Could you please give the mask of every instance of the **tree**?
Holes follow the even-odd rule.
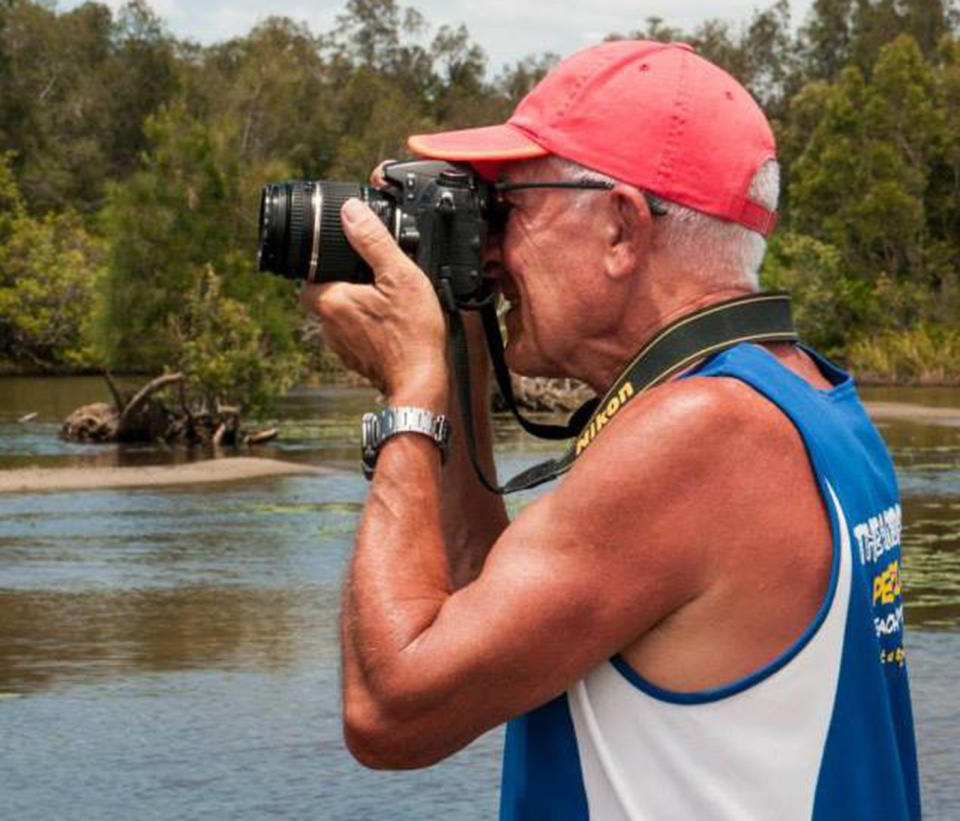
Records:
[[[0,155],[0,358],[16,362],[26,362],[44,371],[90,367],[95,362],[88,338],[88,323],[94,299],[94,287],[102,260],[102,244],[86,232],[76,215],[66,213],[34,218],[27,214],[23,199],[14,182],[9,156]]]
[[[433,120],[444,124],[444,128],[463,128],[491,122],[501,117],[501,99],[484,81],[486,69],[486,57],[482,48],[471,40],[466,26],[461,25],[455,29],[448,26],[442,26],[431,43],[430,54],[436,80],[431,96]]]
[[[413,133],[436,130],[437,124],[411,104],[403,89],[386,77],[365,68],[358,68],[349,78],[342,89],[339,103],[340,135],[329,171],[331,176],[340,179],[365,180],[373,167],[383,159],[406,156],[406,137]]]
[[[423,16],[411,7],[402,7],[394,0],[347,0],[345,11],[337,17],[337,26],[334,35],[341,51],[354,63],[379,72],[396,72],[399,68],[402,72],[409,67],[413,53],[409,46],[402,43],[403,36],[420,34],[426,26]]]
[[[841,70],[850,60],[852,52],[854,4],[853,0],[815,0],[809,14],[807,24],[800,30],[803,43],[805,76],[809,79],[831,80],[838,76]]]
[[[10,62],[10,84],[0,90],[5,106],[16,119],[8,119],[6,148],[16,150],[18,182],[31,211],[59,210],[69,206],[88,212],[97,206],[107,172],[107,160],[100,137],[107,129],[106,92],[99,72],[109,53],[110,13],[108,7],[90,3],[59,16],[44,6],[18,0],[8,9],[3,33],[5,51]]]
[[[766,289],[787,291],[791,294],[795,324],[802,339],[830,356],[841,356],[852,332],[883,321],[884,315],[876,294],[870,284],[861,279],[849,277],[845,269],[843,255],[837,247],[812,237],[788,231],[773,235],[770,242],[761,274],[761,284]]]
[[[285,356],[295,349],[295,302],[290,282],[254,273],[253,264],[257,240],[256,205],[263,180],[283,175],[282,167],[240,163],[236,147],[240,139],[238,124],[230,118],[213,126],[195,119],[180,101],[147,120],[148,149],[143,158],[143,167],[124,183],[113,186],[102,222],[110,246],[98,320],[98,340],[110,365],[119,369],[160,370],[172,363],[180,346],[171,322],[183,309],[183,296],[193,290],[210,265],[223,280],[225,295],[243,302],[253,319],[262,327],[276,356]]]
[[[0,51],[6,56],[8,81],[0,84],[1,148],[16,150],[18,180],[32,212],[70,208],[92,216],[101,206],[108,177],[124,175],[132,170],[143,144],[143,118],[171,96],[176,85],[173,42],[142,0],[134,0],[121,8],[115,22],[108,6],[89,2],[61,15],[43,4],[14,0],[4,12]]]
[[[955,339],[942,331],[956,325],[960,310],[958,271],[960,267],[960,156],[955,145],[960,119],[960,75],[957,70],[958,47],[954,38],[944,38],[937,56],[926,60],[914,38],[904,35],[884,47],[867,76],[854,66],[847,66],[834,83],[811,83],[791,101],[790,120],[782,141],[794,159],[789,187],[790,219],[786,231],[772,243],[764,271],[769,283],[790,287],[798,296],[799,314],[813,328],[811,339],[850,357],[850,365],[887,378],[932,378],[944,368],[928,355],[938,339]]]
[[[937,102],[936,75],[913,39],[904,35],[883,49],[869,80],[856,68],[845,68],[835,86],[815,88],[799,104],[814,110],[805,115],[817,123],[793,168],[790,196],[792,227],[828,242],[841,249],[851,274],[869,278],[884,274],[901,279],[910,277],[920,281],[935,276],[926,220],[927,182],[949,136],[944,131],[944,116]]]
[[[952,11],[944,0],[815,0],[801,33],[804,73],[806,79],[835,80],[845,66],[856,65],[865,75],[871,71],[883,47],[900,35],[911,35],[925,56],[933,55],[942,37],[950,32],[955,20],[951,20]]]
[[[185,377],[188,394],[211,414],[225,405],[236,405],[245,413],[259,414],[269,409],[273,400],[291,388],[300,377],[304,359],[296,348],[280,353],[271,343],[271,339],[244,304],[223,294],[222,281],[209,266],[199,278],[185,300],[184,311],[170,319],[176,344],[172,366]]]
[[[143,0],[129,0],[118,12],[110,33],[110,58],[104,67],[105,87],[109,90],[108,105],[109,129],[104,140],[109,159],[111,176],[125,176],[133,171],[146,144],[146,136],[143,128],[146,118],[174,98],[180,87],[174,41],[160,20]]]
[[[333,160],[338,135],[336,131],[339,89],[330,64],[323,54],[326,44],[325,38],[313,36],[306,27],[285,18],[270,17],[245,36],[201,51],[186,70],[185,97],[189,108],[199,119],[237,122],[240,136],[235,147],[239,162],[255,166],[270,163],[285,165],[291,174],[309,177],[324,176]]]

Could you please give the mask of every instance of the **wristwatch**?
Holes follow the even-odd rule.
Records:
[[[387,439],[399,433],[414,432],[428,437],[439,446],[442,461],[446,460],[450,436],[450,426],[446,416],[416,407],[389,407],[379,411],[366,413],[362,418],[362,427],[361,436],[363,473],[367,480],[372,479],[380,448]]]

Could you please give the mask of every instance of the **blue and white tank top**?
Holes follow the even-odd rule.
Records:
[[[605,821],[652,819],[777,819],[919,819],[920,805],[914,732],[903,646],[903,606],[900,589],[900,508],[897,482],[888,452],[857,397],[852,378],[813,353],[833,389],[816,390],[759,346],[739,345],[710,359],[692,375],[733,377],[742,380],[779,407],[789,417],[803,438],[833,529],[833,561],[828,591],[813,621],[795,643],[771,663],[743,679],[720,688],[691,693],[668,692],[643,679],[618,655],[589,673],[562,696],[508,723],[501,800],[501,819],[598,819]]]

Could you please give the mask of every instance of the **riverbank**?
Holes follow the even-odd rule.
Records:
[[[238,457],[222,459],[215,459],[170,466],[106,467],[82,468],[26,468],[0,471],[0,493],[12,493],[169,486],[174,485],[199,485],[275,476],[312,474],[327,475],[331,470],[316,466],[263,458]]]
[[[869,415],[876,420],[884,420],[911,421],[926,424],[954,427],[960,427],[960,408],[934,407],[909,403],[875,401],[864,403]]]

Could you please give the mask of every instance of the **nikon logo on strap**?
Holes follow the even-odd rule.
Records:
[[[526,431],[541,438],[556,439],[575,438],[575,442],[563,456],[534,465],[500,486],[485,477],[477,458],[473,421],[466,336],[459,310],[450,313],[451,339],[468,451],[480,483],[492,493],[510,493],[531,488],[564,474],[618,412],[637,395],[660,384],[714,353],[742,342],[769,342],[796,341],[788,295],[781,293],[761,293],[746,295],[702,308],[678,319],[650,340],[624,369],[603,397],[589,400],[574,413],[566,425],[550,425],[526,419],[518,412],[510,381],[510,375],[503,358],[503,345],[495,309],[490,301],[483,307],[481,313],[496,378],[506,404]]]
[[[610,398],[604,407],[600,410],[596,411],[589,424],[578,438],[576,445],[576,455],[580,454],[592,441],[607,423],[626,403],[636,393],[631,382],[626,381],[619,388],[616,394]]]

